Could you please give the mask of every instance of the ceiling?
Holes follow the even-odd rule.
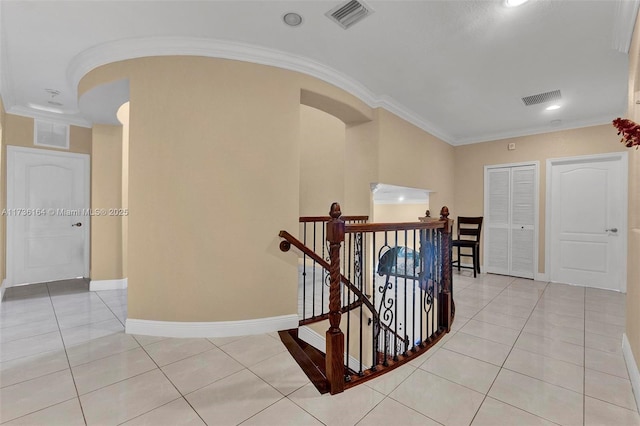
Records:
[[[324,15],[342,1],[292,1],[117,1],[113,0],[39,1],[0,0],[0,89],[6,110],[11,113],[52,118],[89,127],[96,115],[78,109],[77,82],[84,72],[100,64],[98,52],[110,60],[153,54],[198,53],[207,44],[211,56],[245,58],[237,52],[253,52],[247,58],[266,57],[262,62],[311,73],[359,96],[372,107],[382,106],[451,144],[457,145],[606,123],[625,113],[627,103],[628,47],[639,0],[617,1],[532,0],[517,8],[507,8],[502,0],[482,1],[386,1],[364,0],[375,12],[345,31]],[[521,98],[558,89],[562,92],[561,109],[546,111],[547,103],[525,106]],[[281,19],[286,12],[298,12],[304,19],[299,27],[287,27]],[[42,106],[60,111],[43,111]],[[46,88],[60,92],[54,96]]]

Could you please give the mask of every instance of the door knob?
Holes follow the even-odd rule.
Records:
[[[616,233],[618,232],[618,229],[616,228],[609,228],[611,229],[606,229],[605,232],[609,232]]]
[[[73,224],[70,226],[75,227],[81,227],[82,225],[82,223],[80,222]]]

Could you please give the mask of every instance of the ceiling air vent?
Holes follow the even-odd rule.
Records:
[[[360,21],[374,12],[369,6],[360,1],[353,0],[338,6],[326,13],[327,17],[334,21],[344,29],[347,29],[356,23]]]
[[[523,97],[522,100],[526,106],[528,106],[547,102],[561,100],[561,93],[559,89],[552,91],[534,95]]]

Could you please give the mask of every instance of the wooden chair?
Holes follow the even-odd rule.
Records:
[[[457,260],[452,260],[452,266],[457,266],[459,272],[461,268],[473,269],[475,278],[480,271],[480,239],[483,217],[457,217],[457,239],[452,241],[452,247],[457,247]],[[473,266],[465,266],[461,265],[461,257],[471,257],[473,261]],[[467,253],[462,253],[462,249],[471,249],[471,254]]]

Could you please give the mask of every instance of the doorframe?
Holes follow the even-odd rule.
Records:
[[[489,169],[506,168],[524,166],[533,166],[535,170],[534,192],[535,194],[534,201],[535,205],[534,210],[534,248],[533,252],[534,256],[533,262],[534,266],[533,277],[534,280],[544,280],[544,274],[539,274],[539,257],[538,253],[539,247],[540,222],[539,218],[540,186],[540,160],[511,163],[488,165],[484,165],[483,186],[484,197],[483,204],[483,217],[487,218],[488,210],[488,184],[487,173]],[[487,271],[487,257],[488,249],[486,236],[489,228],[488,223],[483,223],[483,227],[486,229],[482,247],[484,253],[483,260],[483,270]]]
[[[14,178],[15,156],[20,153],[41,155],[53,157],[60,157],[82,159],[84,163],[84,168],[85,198],[88,204],[87,208],[91,207],[91,183],[90,158],[89,154],[55,151],[46,149],[30,148],[8,145],[6,153],[7,155],[6,186],[6,210],[14,208]],[[14,280],[14,275],[13,252],[12,245],[14,237],[13,226],[13,216],[6,216],[6,242],[5,246],[6,260],[6,288],[11,287],[15,285]],[[90,273],[90,233],[91,218],[90,216],[86,226],[83,226],[85,248],[84,249],[84,278],[88,278]]]
[[[551,281],[551,231],[552,207],[551,202],[552,180],[552,167],[555,165],[590,162],[595,161],[612,160],[621,161],[622,166],[621,170],[623,206],[621,214],[621,222],[625,225],[624,232],[620,232],[621,243],[625,250],[625,254],[628,250],[627,242],[628,222],[628,151],[620,151],[607,153],[567,157],[551,158],[546,160],[546,191],[545,198],[546,202],[545,211],[545,273],[548,281]],[[622,279],[621,292],[626,293],[627,289],[627,280],[626,276],[627,262],[626,254],[621,260]]]

